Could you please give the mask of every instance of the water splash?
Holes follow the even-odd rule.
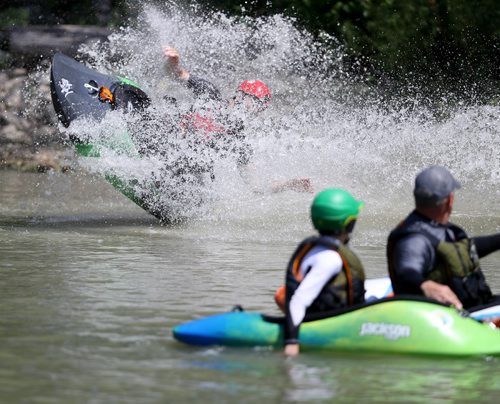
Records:
[[[311,177],[316,191],[328,186],[345,187],[367,203],[365,214],[374,229],[394,224],[392,217],[402,217],[411,207],[411,190],[416,173],[429,164],[446,165],[462,183],[463,203],[457,202],[458,210],[500,215],[498,204],[500,173],[499,107],[493,106],[447,106],[447,118],[440,117],[420,99],[401,99],[390,104],[343,69],[343,48],[332,38],[314,39],[310,34],[297,28],[293,20],[279,15],[263,18],[233,18],[220,13],[203,13],[195,7],[182,8],[172,3],[160,8],[146,5],[133,25],[117,31],[108,42],[81,49],[81,54],[98,70],[128,77],[138,82],[153,101],[150,123],[129,122],[145,128],[135,134],[139,147],[165,151],[139,163],[109,155],[86,168],[99,172],[111,170],[121,175],[135,177],[138,188],[160,183],[158,194],[164,205],[175,206],[175,211],[181,215],[216,222],[243,222],[248,232],[248,223],[271,228],[287,227],[288,231],[301,231],[309,225],[306,219],[311,195],[288,192],[276,196],[269,192],[271,182],[298,176]],[[182,138],[176,135],[174,118],[178,112],[163,96],[174,96],[178,101],[178,109],[188,111],[193,102],[190,92],[167,75],[162,54],[164,45],[172,45],[179,50],[183,65],[192,73],[207,79],[219,87],[224,97],[230,98],[241,81],[248,78],[258,78],[269,84],[273,95],[272,106],[256,118],[245,120],[245,134],[253,149],[251,179],[246,182],[240,174],[235,159],[221,159],[207,149],[193,157],[204,163],[215,161],[212,174],[216,179],[197,182],[193,179],[180,184],[166,174],[159,161],[167,155],[172,163],[191,152]],[[122,117],[109,117],[119,127]],[[90,136],[103,136],[102,127]],[[71,129],[81,131],[83,127],[77,125]],[[179,190],[172,197],[172,188]]]

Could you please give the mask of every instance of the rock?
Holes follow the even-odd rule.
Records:
[[[50,63],[38,63],[35,70],[28,70],[23,67],[4,69],[1,64],[2,54],[0,54],[0,115],[0,167],[6,167],[26,171],[40,171],[55,170],[66,171],[72,166],[72,159],[68,159],[68,154],[72,155],[71,149],[63,146],[62,136],[57,125],[58,121],[51,101],[49,70]]]
[[[53,107],[50,92],[50,57],[58,50],[63,51],[71,56],[82,43],[98,40],[106,40],[111,31],[107,28],[100,27],[60,26],[52,27],[29,26],[14,28],[8,31],[10,47],[7,52],[0,51],[0,167],[7,167],[27,171],[68,170],[73,160],[68,160],[68,154],[72,155],[69,149],[62,144],[68,138],[60,133],[56,114]],[[5,64],[8,59],[13,59],[13,64]],[[45,59],[39,59],[42,54]]]
[[[11,76],[14,77],[22,77],[27,75],[27,69],[23,68],[14,68],[11,72]]]
[[[10,123],[0,128],[0,143],[20,143],[28,145],[32,145],[33,141],[31,137],[25,132],[17,128],[14,124]]]

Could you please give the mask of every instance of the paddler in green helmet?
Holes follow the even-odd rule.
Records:
[[[363,267],[360,260],[352,250],[347,246],[359,213],[364,204],[356,199],[347,191],[338,188],[324,189],[314,199],[311,208],[311,218],[315,229],[319,232],[319,236],[310,237],[301,242],[292,256],[287,268],[286,279],[286,284],[284,296],[285,325],[284,336],[285,354],[291,356],[299,354],[299,327],[305,317],[313,313],[322,313],[364,302],[364,284],[365,276]],[[277,303],[280,304],[280,297],[276,296]]]

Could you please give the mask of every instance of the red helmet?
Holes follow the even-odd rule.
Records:
[[[243,92],[246,94],[252,95],[256,97],[261,101],[265,102],[269,102],[271,98],[271,93],[269,89],[266,84],[259,80],[246,80],[239,86],[238,90]]]

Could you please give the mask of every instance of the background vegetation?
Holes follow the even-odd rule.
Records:
[[[294,17],[301,26],[316,34],[323,31],[333,35],[346,46],[347,56],[346,61],[351,68],[366,72],[374,78],[389,77],[422,85],[443,86],[451,88],[475,88],[478,92],[489,93],[500,80],[500,1],[496,0],[314,0],[261,0],[245,1],[223,0],[198,0],[203,6],[235,15],[262,16],[281,13]],[[40,1],[3,1],[0,10],[0,28],[15,24],[55,24],[62,23],[108,25],[119,25],[125,22],[136,2],[124,0],[48,0]],[[185,5],[193,3],[186,0]],[[150,2],[163,3],[156,0]]]
[[[265,15],[278,12],[297,17],[299,23],[314,33],[322,31],[332,34],[345,44],[351,61],[351,67],[361,66],[363,70],[377,77],[386,75],[421,87],[441,88],[446,87],[453,91],[472,90],[491,98],[496,92],[500,76],[500,2],[496,0],[303,0],[273,0],[271,5],[266,0],[257,0],[245,5],[244,11],[234,1],[222,0],[211,0],[206,2],[221,10],[228,10],[236,14]]]

